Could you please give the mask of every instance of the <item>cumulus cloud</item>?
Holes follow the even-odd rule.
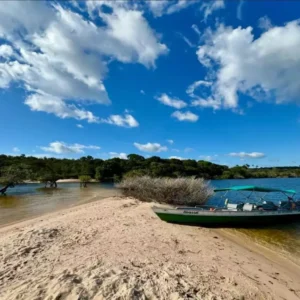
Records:
[[[135,141],[134,146],[141,151],[146,152],[159,152],[166,151],[169,149],[165,146],[163,146],[158,143],[148,143],[144,144],[136,143]]]
[[[117,115],[112,115],[107,119],[102,119],[101,122],[110,124],[122,127],[128,127],[126,128],[134,127],[138,127],[139,125],[139,124],[135,118],[132,115],[128,114],[123,115],[125,116]]]
[[[195,122],[199,119],[198,115],[195,114],[189,111],[185,112],[175,111],[171,116],[179,120],[180,121],[184,121]]]
[[[82,129],[83,127],[84,129],[83,125],[80,124],[76,124],[77,127]]]
[[[116,158],[127,159],[127,154],[125,153],[109,152],[110,157],[112,158]]]
[[[60,98],[47,94],[40,94],[36,93],[31,95],[27,97],[24,103],[29,106],[32,111],[41,111],[54,114],[59,117],[63,119],[68,118],[74,118],[78,120],[86,120],[91,123],[95,123],[99,121],[98,117],[97,117],[91,112],[84,109],[80,109],[74,104],[68,104]]]
[[[267,156],[263,153],[259,152],[248,152],[250,153],[245,152],[241,152],[235,153],[237,152],[231,152],[233,153],[229,153],[228,155],[233,157],[246,158],[251,158],[255,159],[256,158],[263,158]]]
[[[184,101],[174,97],[174,98],[169,97],[167,94],[164,93],[162,94],[156,98],[158,101],[165,105],[179,109],[186,107],[187,105]]]
[[[19,151],[21,150],[17,147],[13,147],[12,151],[15,153],[21,152]]]
[[[170,145],[174,144],[174,140],[170,139],[167,140],[167,141]]]
[[[144,90],[140,90],[140,93],[144,95],[145,95],[145,91]]]
[[[30,93],[25,102],[32,110],[50,112],[61,118],[73,118],[90,122],[95,122],[99,119],[90,112],[85,110],[82,105],[91,103],[100,104],[110,104],[110,100],[103,82],[108,72],[109,61],[115,60],[124,63],[139,63],[148,68],[155,67],[155,62],[158,57],[168,52],[167,47],[161,42],[144,17],[142,12],[125,6],[113,6],[112,13],[99,12],[93,21],[86,19],[86,15],[77,13],[71,6],[67,8],[57,3],[42,1],[30,1],[26,2],[10,1],[0,7],[0,35],[1,39],[8,42],[0,47],[0,56],[6,59],[0,61],[0,88],[9,88],[11,84],[16,82]],[[105,4],[104,1],[96,3],[100,7]],[[80,103],[80,107],[76,104],[74,102]]]
[[[210,77],[213,83],[210,88],[210,95],[207,97],[201,97],[199,104],[206,107],[237,109],[239,104],[238,98],[238,94],[242,93],[252,97],[257,100],[262,101],[264,100],[273,101],[277,104],[291,102],[295,102],[299,103],[300,95],[300,87],[298,83],[295,79],[298,75],[300,66],[300,54],[298,50],[300,46],[300,21],[293,21],[279,27],[273,27],[261,34],[256,40],[252,32],[252,27],[243,28],[239,27],[235,29],[221,25],[214,32],[209,29],[206,33],[206,37],[203,45],[199,47],[197,52],[198,58],[201,64],[208,68]]]
[[[13,54],[13,48],[11,46],[4,44],[0,46],[0,57],[7,58],[11,57]]]
[[[84,153],[85,148],[86,149],[95,150],[99,150],[100,148],[99,146],[91,145],[85,145],[74,143],[76,144],[67,144],[63,142],[57,141],[49,144],[49,146],[45,147],[40,147],[43,151],[57,153],[55,154],[72,153]]]

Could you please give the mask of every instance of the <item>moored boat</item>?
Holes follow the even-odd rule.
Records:
[[[261,187],[253,186],[236,186],[236,187],[217,189],[213,190],[216,192],[225,192],[225,197],[229,191],[242,192],[251,192],[247,195],[243,197],[247,200],[236,203],[230,203],[229,199],[225,199],[223,206],[219,207],[207,206],[185,207],[170,208],[158,207],[153,207],[153,210],[159,218],[165,221],[174,223],[199,225],[211,227],[219,226],[226,227],[234,226],[243,227],[267,225],[282,223],[292,222],[300,220],[300,203],[295,201],[293,198],[296,193],[294,190],[285,190]],[[284,201],[276,201],[276,205],[273,201],[267,201],[264,199],[266,194],[271,192],[280,193],[287,199]],[[264,195],[253,198],[253,193],[264,193]]]

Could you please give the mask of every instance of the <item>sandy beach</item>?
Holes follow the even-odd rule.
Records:
[[[184,226],[165,223],[158,219],[151,209],[152,203],[142,203],[134,199],[114,197],[82,205],[5,227],[0,229],[0,299],[108,299],[265,299],[300,299],[300,274],[299,267],[288,261],[245,241],[225,234],[220,230],[215,230],[198,227]]]

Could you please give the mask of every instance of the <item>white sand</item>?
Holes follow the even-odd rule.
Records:
[[[196,299],[300,299],[300,273],[298,267],[285,267],[270,255],[271,260],[265,258],[266,254],[261,255],[236,244],[218,233],[219,231],[202,228],[169,224],[158,219],[150,208],[152,204],[139,202],[133,199],[123,199],[115,197],[87,204],[20,223],[0,229],[0,299],[46,299],[51,300],[82,299]]]

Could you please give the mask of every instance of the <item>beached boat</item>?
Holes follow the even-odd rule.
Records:
[[[225,198],[223,206],[207,206],[185,207],[170,208],[158,207],[153,207],[153,210],[160,219],[168,222],[186,224],[192,224],[212,227],[217,226],[221,226],[225,227],[234,226],[244,227],[249,226],[270,225],[274,224],[291,222],[300,220],[300,201],[295,201],[293,197],[297,193],[293,190],[286,190],[252,186],[235,186],[235,187],[215,189],[214,192],[226,192],[223,196]],[[233,191],[243,193],[240,199],[244,201],[232,203],[226,197],[228,193]],[[280,193],[285,199],[278,201],[265,201],[265,195],[272,192],[275,193]]]

